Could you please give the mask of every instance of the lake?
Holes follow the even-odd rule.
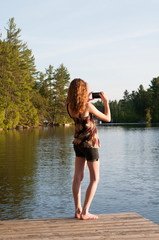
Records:
[[[39,128],[19,131],[13,130],[0,132],[0,220],[43,218],[71,217],[74,216],[74,205],[72,193],[72,183],[74,171],[74,159],[75,157],[72,145],[74,126],[69,127]],[[126,212],[135,212],[159,224],[159,127],[123,126],[98,126],[98,130],[101,146],[99,150],[100,158],[100,180],[96,194],[91,205],[90,212],[97,214],[104,214]],[[86,167],[85,177],[82,183],[82,203],[84,200],[84,194],[89,181],[89,175],[88,170]]]

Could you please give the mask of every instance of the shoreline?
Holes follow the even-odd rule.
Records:
[[[145,126],[149,127],[154,126],[159,126],[159,123],[135,123],[131,122],[133,123],[100,123],[96,125],[101,126]]]
[[[65,123],[63,124],[59,124],[49,125],[43,124],[45,125],[32,126],[28,126],[18,125],[14,128],[10,128],[6,129],[0,128],[0,132],[3,131],[16,130],[20,130],[31,129],[45,127],[51,127],[62,126],[67,127],[73,125],[70,123]]]
[[[58,127],[62,126],[64,127],[68,127],[73,125],[72,123],[68,123],[60,124],[56,123],[58,124],[51,125],[43,124],[44,125],[32,126],[28,126],[18,125],[14,128],[5,129],[1,128],[0,127],[0,132],[4,131],[15,130],[22,130],[38,128],[49,127]],[[131,122],[133,123],[96,123],[97,126],[140,126],[145,127],[143,126],[148,127],[155,127],[153,126],[159,127],[159,123],[135,123]]]

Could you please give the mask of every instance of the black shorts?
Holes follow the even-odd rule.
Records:
[[[88,159],[86,160],[91,162],[95,161],[98,161],[99,159],[99,157],[98,148],[85,148],[75,145],[74,144],[74,148],[76,156],[76,157],[80,157]]]

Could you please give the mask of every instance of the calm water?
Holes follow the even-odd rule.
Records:
[[[17,131],[0,132],[0,220],[31,218],[50,218],[72,216],[74,215],[74,206],[72,194],[72,182],[74,170],[74,153],[72,147],[73,131],[75,127],[58,127],[54,128],[46,128]],[[159,127],[116,127],[100,126],[98,129],[101,145],[99,150],[100,156],[100,182],[94,199],[91,206],[90,211],[96,214],[126,212],[136,212],[149,219],[159,224]],[[82,202],[84,199],[84,194],[89,181],[88,169],[86,169],[85,177],[82,186]]]

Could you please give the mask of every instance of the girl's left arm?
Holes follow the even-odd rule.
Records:
[[[103,113],[96,108],[93,104],[89,103],[88,104],[88,111],[101,120],[106,122],[110,122],[111,120],[111,115],[109,106],[108,102],[104,102],[105,112],[106,113]]]
[[[101,120],[108,122],[112,121],[111,120],[111,115],[108,101],[107,96],[102,92],[101,91],[100,96],[102,101],[103,101],[105,109],[105,113],[100,112],[94,105],[88,102],[87,104],[88,110],[91,113]],[[90,101],[94,99],[89,99],[89,101]],[[92,92],[88,95],[90,96],[90,95]]]

